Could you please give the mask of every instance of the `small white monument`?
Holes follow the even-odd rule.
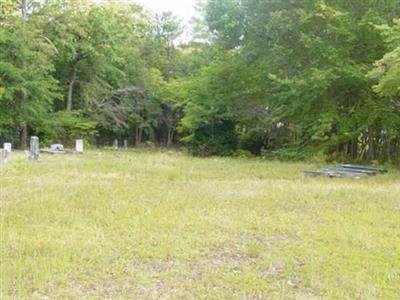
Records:
[[[124,141],[124,148],[127,149],[128,147],[128,141],[126,138]]]
[[[12,151],[12,144],[10,143],[4,143],[3,147],[8,153],[9,155]]]
[[[115,139],[114,142],[113,147],[116,149],[118,149],[118,139]]]
[[[29,159],[32,160],[38,160],[39,158],[39,138],[35,136],[31,136],[30,141],[30,146]]]
[[[8,151],[5,149],[0,149],[0,167],[1,167],[6,164],[7,160]]]
[[[75,142],[75,151],[80,154],[84,153],[83,152],[84,147],[83,140],[81,139],[77,139]]]

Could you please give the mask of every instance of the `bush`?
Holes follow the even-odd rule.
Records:
[[[234,154],[235,157],[244,158],[249,158],[254,156],[250,151],[241,149],[238,149]]]
[[[304,150],[305,149],[297,148],[283,148],[277,150],[271,151],[267,151],[264,149],[262,149],[261,154],[262,157],[268,159],[275,159],[283,161],[295,161],[308,160],[311,158],[311,154]]]
[[[86,139],[93,139],[97,134],[96,127],[97,123],[89,120],[82,116],[78,111],[71,112],[63,111],[59,111],[61,112],[54,113],[49,120],[45,121],[43,125],[38,128],[38,134],[45,143],[51,143],[57,141],[67,143],[73,140],[79,138]]]
[[[247,133],[241,136],[239,144],[241,149],[244,149],[251,152],[251,153],[259,156],[264,145],[264,135],[265,135],[263,131],[258,129],[250,129]]]
[[[204,126],[195,130],[193,134],[181,140],[186,143],[191,153],[198,156],[209,156],[213,155],[222,156],[230,156],[234,154],[237,148],[238,140],[237,134],[235,128],[235,123],[232,121],[223,121],[213,126]]]

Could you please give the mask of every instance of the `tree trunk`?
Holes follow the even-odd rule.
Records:
[[[27,124],[24,122],[21,123],[20,142],[20,147],[22,150],[26,150],[27,148],[27,143],[28,131]],[[27,1],[25,0],[21,0],[20,4],[21,14],[23,22],[24,28],[27,21],[27,12],[28,8],[27,7]],[[27,100],[25,94],[22,96],[22,100],[23,104]],[[24,60],[23,65],[25,65],[25,61]]]
[[[389,134],[387,135],[386,144],[386,149],[387,161],[390,161],[391,159],[391,142]]]
[[[28,129],[26,124],[25,122],[21,124],[20,142],[20,146],[21,150],[25,150],[27,149],[27,145]]]
[[[27,4],[26,0],[21,0],[20,4],[21,14],[22,18],[24,23],[26,23],[27,17],[27,13],[28,7],[27,9]]]
[[[374,137],[372,127],[369,127],[368,130],[368,149],[367,156],[369,161],[374,160],[375,156],[374,141]]]
[[[67,106],[66,108],[68,112],[72,110],[72,102],[73,90],[76,79],[77,71],[77,63],[75,63],[73,67],[73,72],[70,79],[68,86],[68,87]]]
[[[358,145],[358,137],[354,138],[350,143],[350,154],[352,159],[356,159],[357,158],[359,153],[357,152],[359,152]]]
[[[174,134],[174,130],[173,128],[169,128],[168,130],[167,141],[167,147],[171,147],[173,143]]]
[[[142,135],[143,129],[138,127],[136,127],[135,134],[135,146],[139,146],[141,143],[142,139]]]
[[[149,139],[152,143],[156,144],[156,140],[154,128],[150,127],[149,130]]]

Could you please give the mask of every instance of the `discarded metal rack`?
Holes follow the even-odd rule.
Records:
[[[368,176],[375,175],[379,173],[385,173],[389,172],[385,169],[380,168],[376,168],[371,166],[353,165],[349,164],[343,164],[339,167],[324,168],[318,171],[304,171],[305,176],[316,177],[322,176],[331,178],[338,177],[347,177],[356,178],[356,179]]]

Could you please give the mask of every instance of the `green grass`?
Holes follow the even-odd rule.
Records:
[[[308,164],[274,162],[252,159],[211,158],[207,159],[192,158],[176,152],[91,151],[82,155],[42,156],[40,162],[29,162],[22,157],[14,157],[1,172],[1,299],[400,299],[400,171],[393,171],[388,174],[360,180],[344,179],[305,178],[300,171],[316,167]]]

